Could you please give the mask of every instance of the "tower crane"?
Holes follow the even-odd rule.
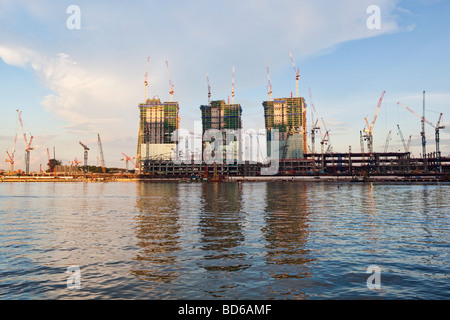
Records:
[[[25,130],[24,132],[23,124],[21,116],[21,111],[17,110],[20,124],[22,129],[22,132],[24,137],[26,149],[25,159],[26,167],[26,172],[27,176],[29,174],[30,158],[30,151],[35,149],[31,146],[33,138],[33,137],[30,132],[30,139],[28,142],[26,135]]]
[[[292,54],[293,53],[289,52],[291,61],[294,69],[294,72],[296,76],[296,97],[299,97],[299,93],[298,84],[300,77],[299,69],[295,67],[294,58],[293,60]]]
[[[317,116],[315,106],[312,100],[312,95],[311,90],[309,87],[309,92],[310,100],[312,108],[312,122],[311,135],[312,153],[314,156],[315,152],[315,133],[318,132],[321,134],[320,129],[320,128],[318,125],[318,120],[319,120]],[[316,116],[316,120],[314,123],[314,116]],[[321,136],[321,140],[323,139]]]
[[[6,149],[6,153],[8,157],[9,158],[5,159],[5,162],[9,162],[11,166],[10,169],[10,174],[13,174],[14,170],[14,162],[15,152],[17,141],[18,132],[19,128],[19,119],[17,119],[15,136],[14,137],[14,142],[12,151],[11,155]]]
[[[386,139],[386,141],[383,149],[383,153],[386,153],[389,145],[390,140],[391,130],[390,130]]]
[[[50,157],[49,149],[47,148],[48,163],[48,167],[49,173],[52,173],[53,170],[52,169],[51,163],[50,160],[51,160]]]
[[[408,153],[409,151],[409,149],[405,141],[401,130],[399,125],[397,123],[398,132],[400,136],[405,152]],[[411,139],[411,136],[410,137]]]
[[[321,154],[322,170],[325,170],[325,166],[324,151],[324,145],[326,145],[327,144],[329,140],[328,139],[329,135],[327,130],[325,133],[325,134],[322,139],[320,143],[321,143]]]
[[[368,151],[371,156],[373,153],[373,130],[381,105],[385,92],[386,91],[383,91],[378,103],[374,116],[372,123],[371,122],[370,126],[366,116],[365,120],[368,127],[364,129],[365,135],[365,140],[367,141]]]
[[[207,72],[207,79],[208,95],[208,105],[211,105],[211,88],[209,82],[209,75]]]
[[[400,102],[398,102],[398,104],[405,108],[408,111],[416,116],[421,119],[422,127],[422,131],[421,133],[422,139],[423,157],[425,157],[426,151],[426,145],[425,132],[423,124],[426,122],[427,123],[434,128],[436,127],[432,124],[432,123],[425,119],[425,117],[418,114],[413,110],[404,104]]]
[[[272,88],[270,80],[270,75],[269,68],[268,59],[266,59],[267,74],[268,80],[268,89],[269,101],[272,101]]]
[[[429,121],[423,116],[421,116],[404,104],[400,102],[397,103],[413,114],[421,119],[422,126],[422,130],[421,134],[422,138],[423,156],[424,160],[426,157],[426,148],[425,150],[426,143],[425,136],[424,123],[426,123],[433,127],[435,130],[436,153],[436,158],[439,171],[441,170],[440,165],[440,143],[439,130],[441,129],[445,129],[445,126],[440,125],[443,113],[440,113],[439,119],[435,125]]]
[[[410,135],[408,140],[407,147],[407,151],[405,152],[411,152],[409,151],[410,149],[411,142],[412,136],[412,135]]]
[[[76,156],[74,160],[75,161],[69,161],[70,164],[77,166],[82,163],[81,162],[81,161],[78,160]]]
[[[103,173],[107,172],[106,171],[105,163],[104,158],[102,144],[100,136],[100,134],[98,134],[98,146],[100,154],[100,162],[102,169]]]
[[[235,88],[234,83],[235,78],[234,74],[235,68],[233,65],[232,74],[232,93],[231,91],[232,95],[232,104],[234,104],[235,90],[234,92]]]
[[[327,148],[326,153],[330,153],[332,152],[332,148],[330,140],[329,135],[330,130],[327,129],[325,123],[324,119],[322,118],[321,118],[324,128],[325,132],[326,132],[325,136],[327,137],[326,142],[328,143],[328,147]]]
[[[169,84],[170,92],[169,90],[170,98],[170,102],[174,101],[173,100],[174,88],[174,86],[171,80],[170,71],[167,59],[166,61],[166,65],[168,74]]]
[[[126,161],[126,169],[127,173],[129,171],[128,168],[128,162],[130,162],[134,165],[136,164],[133,161],[134,158],[135,160],[135,157],[130,157],[123,153],[121,154],[125,157],[120,160],[122,161]]]
[[[145,102],[147,101],[147,97],[148,83],[148,77],[149,61],[149,56],[147,59],[147,63],[145,77],[144,86],[145,84]]]
[[[361,157],[361,164],[363,167],[365,160],[365,156],[364,145],[363,134],[361,130],[360,132],[360,141]]]
[[[85,172],[87,172],[87,168],[89,167],[87,167],[88,157],[88,152],[90,149],[84,144],[80,141],[79,140],[79,144],[83,147],[84,151],[84,162]]]

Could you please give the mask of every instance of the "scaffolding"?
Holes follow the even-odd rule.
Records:
[[[138,104],[140,117],[137,150],[137,166],[142,166],[141,160],[147,155],[142,154],[143,145],[145,146],[167,144],[173,144],[172,137],[172,133],[179,128],[179,106],[178,102],[162,102],[158,99],[149,99],[144,103]],[[148,154],[148,147],[144,148]]]
[[[200,106],[202,121],[202,133],[204,134],[209,130],[219,130],[222,134],[222,141],[223,147],[214,149],[222,153],[222,159],[227,159],[227,161],[233,161],[239,159],[239,148],[240,148],[237,137],[233,136],[231,141],[228,141],[230,137],[228,135],[230,130],[234,130],[238,133],[241,128],[242,130],[242,122],[241,118],[242,112],[242,108],[240,104],[228,104],[223,100],[219,100],[215,101],[211,101],[210,105],[204,105]],[[210,142],[204,142],[202,145],[202,155],[209,144],[213,143],[214,139]],[[232,157],[232,160],[227,158]]]
[[[240,104],[226,104],[224,100],[220,100],[216,101],[212,101],[210,105],[204,105],[200,106],[201,113],[202,119],[202,123],[203,133],[210,129],[216,129],[220,130],[225,129],[232,129],[236,130],[242,128],[242,123],[241,119],[242,109]]]
[[[265,127],[267,132],[267,143],[269,144],[272,139],[272,133],[277,129],[279,133],[280,149],[280,155],[281,159],[287,159],[292,157],[299,159],[303,157],[303,154],[307,154],[307,141],[306,118],[306,105],[303,97],[292,97],[290,98],[278,98],[271,101],[264,101],[263,103],[265,123]],[[297,143],[290,143],[288,139],[294,139]],[[301,143],[298,142],[300,136]]]

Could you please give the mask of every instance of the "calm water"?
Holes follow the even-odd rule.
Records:
[[[449,258],[450,246],[450,185],[389,185],[354,183],[256,182],[211,184],[202,183],[0,183],[0,299],[290,299],[450,299]],[[368,290],[366,269],[371,265],[379,265],[381,290]],[[67,268],[73,265],[79,266],[81,289],[69,289]]]

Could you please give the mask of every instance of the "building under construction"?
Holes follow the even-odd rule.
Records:
[[[279,143],[279,159],[283,160],[292,159],[303,159],[307,151],[306,111],[306,105],[303,97],[292,97],[290,98],[277,98],[273,100],[263,102],[265,123],[267,135],[267,146],[268,154],[272,154],[271,143],[274,139],[278,139]],[[278,137],[276,137],[276,131],[278,131]]]
[[[139,111],[140,117],[137,150],[137,158],[142,173],[148,170],[142,171],[143,167],[147,161],[154,160],[170,160],[173,153],[176,147],[176,143],[172,139],[172,135],[179,127],[179,106],[178,102],[161,102],[160,99],[149,99],[144,103],[139,104]]]
[[[209,131],[210,133],[220,131],[221,137],[221,142],[222,146],[212,146],[211,150],[218,150],[221,156],[216,158],[219,160],[237,161],[240,155],[239,144],[239,132],[242,127],[242,122],[241,118],[242,112],[242,108],[240,104],[228,104],[223,100],[216,101],[212,101],[209,105],[204,105],[200,106],[202,122],[202,131],[203,137]],[[203,150],[208,147],[209,144],[217,143],[217,140],[214,141],[214,137],[207,137],[210,142],[203,142]],[[234,159],[227,159],[231,155]],[[236,134],[230,135],[229,133],[233,132]]]
[[[162,102],[158,99],[146,99],[146,103],[139,104],[140,118],[137,157],[141,175],[151,177],[166,177],[173,178],[202,177],[218,181],[218,177],[271,175],[290,176],[311,176],[328,175],[357,177],[382,175],[408,178],[418,175],[441,175],[449,178],[450,166],[450,158],[440,158],[439,141],[440,117],[436,127],[422,117],[422,138],[424,146],[424,122],[428,123],[435,127],[437,152],[433,154],[427,154],[418,159],[412,158],[407,147],[404,152],[387,153],[387,145],[382,153],[373,152],[372,133],[385,91],[379,100],[372,124],[366,118],[365,138],[368,145],[367,152],[364,151],[362,131],[360,133],[361,153],[352,153],[350,147],[348,153],[334,153],[330,147],[325,152],[323,146],[329,142],[328,131],[323,124],[326,132],[321,141],[322,150],[320,154],[315,153],[314,133],[318,128],[316,122],[312,131],[312,150],[308,152],[306,108],[305,98],[299,96],[298,85],[300,74],[291,55],[291,59],[295,72],[296,88],[295,97],[273,99],[268,64],[267,68],[269,95],[269,100],[263,102],[267,149],[267,157],[273,161],[268,163],[249,161],[242,152],[245,147],[242,140],[242,107],[234,102],[234,66],[233,70],[232,101],[227,103],[223,100],[212,101],[208,73],[208,104],[200,106],[202,125],[202,156],[200,162],[194,157],[185,161],[175,161],[174,154],[178,155],[177,142],[173,134],[179,127],[178,102]],[[173,89],[169,73],[170,92],[172,101]],[[312,112],[316,110],[311,102]],[[253,149],[250,142],[249,149]]]

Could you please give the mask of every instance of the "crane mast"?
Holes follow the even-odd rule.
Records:
[[[98,146],[100,154],[100,162],[102,169],[103,173],[107,172],[106,171],[105,163],[104,158],[102,144],[100,136],[100,134],[98,134]]]
[[[427,171],[426,149],[425,128],[424,124],[427,123],[435,129],[436,153],[436,162],[439,172],[441,171],[440,154],[440,140],[439,129],[445,129],[445,126],[440,125],[443,113],[440,113],[436,126],[425,118],[425,112],[422,117],[413,110],[404,104],[400,102],[397,103],[416,116],[421,119],[421,125],[422,129],[421,133],[422,141],[422,155],[424,163],[425,170]],[[425,92],[424,90],[423,105],[423,113],[425,109]]]
[[[391,130],[390,130],[386,139],[385,144],[383,149],[383,153],[386,153],[389,145],[390,140]]]
[[[292,54],[293,53],[289,52],[291,61],[293,66],[295,75],[296,77],[296,97],[299,97],[299,89],[298,85],[300,77],[299,69],[295,67],[294,58],[293,60]]]
[[[173,102],[174,86],[171,80],[170,72],[168,62],[166,59],[166,64],[168,75],[169,80],[169,84],[170,92],[169,90],[170,98],[170,102]]]
[[[83,147],[84,151],[84,161],[85,173],[87,173],[87,168],[88,168],[87,164],[88,160],[88,152],[90,149],[84,144],[80,141],[79,140],[79,144]]]
[[[235,78],[234,74],[235,68],[233,65],[232,74],[232,93],[231,91],[232,95],[232,104],[234,104],[235,90],[234,82]]]
[[[48,169],[50,174],[52,171],[51,163],[50,159],[51,161],[50,156],[49,149],[47,148],[48,164]]]
[[[209,75],[207,72],[207,79],[208,95],[208,105],[211,105],[211,89],[209,81]]]
[[[372,123],[370,125],[369,123],[367,119],[368,118],[365,118],[367,129],[364,129],[365,134],[366,132],[365,138],[367,142],[367,145],[369,154],[373,154],[373,129],[379,112],[383,98],[385,94],[385,91],[383,91],[381,96],[378,102],[377,106]]]
[[[407,151],[405,152],[409,152],[411,143],[412,135],[410,135],[408,140],[407,147]]]
[[[363,166],[365,161],[364,155],[365,153],[364,149],[363,134],[361,130],[360,133],[360,141],[361,157],[361,161],[362,161],[361,165]]]
[[[442,172],[442,169],[440,161],[441,152],[440,151],[440,145],[439,130],[441,129],[445,129],[445,126],[441,126],[440,124],[441,120],[443,114],[441,112],[437,123],[435,129],[435,133],[436,151],[436,160],[439,173],[440,172]]]
[[[421,130],[422,144],[422,152],[424,161],[425,171],[427,171],[426,148],[425,126],[425,91],[423,91],[423,115],[421,120],[421,124],[422,132]]]
[[[148,83],[148,77],[149,61],[149,56],[147,59],[147,63],[145,77],[144,83],[145,87],[145,102],[147,101],[147,97]]]
[[[9,159],[5,159],[5,162],[9,162],[10,164],[10,174],[13,174],[14,170],[14,164],[15,152],[17,141],[18,132],[19,128],[19,118],[17,119],[16,128],[16,132],[15,132],[13,148],[11,154],[7,151],[6,152]]]
[[[30,171],[29,172],[30,160],[30,151],[35,149],[31,146],[33,139],[33,137],[30,133],[30,140],[28,141],[25,133],[21,116],[21,111],[17,110],[20,124],[25,142],[26,149],[25,158],[26,170],[26,174],[28,175]]]
[[[406,153],[409,152],[401,130],[399,125],[397,124],[398,131],[403,145],[404,149]]]
[[[312,109],[312,118],[311,116],[312,122],[311,135],[312,149],[312,153],[315,154],[315,136],[316,132],[319,132],[321,134],[319,125],[318,124],[318,120],[319,120],[317,116],[315,106],[313,102],[312,97],[311,89],[309,87],[309,93]],[[314,121],[314,116],[316,117],[316,121]],[[321,140],[323,139],[321,136]]]
[[[268,80],[268,89],[269,101],[272,101],[272,88],[270,80],[270,75],[269,68],[268,59],[266,59],[267,74]]]

